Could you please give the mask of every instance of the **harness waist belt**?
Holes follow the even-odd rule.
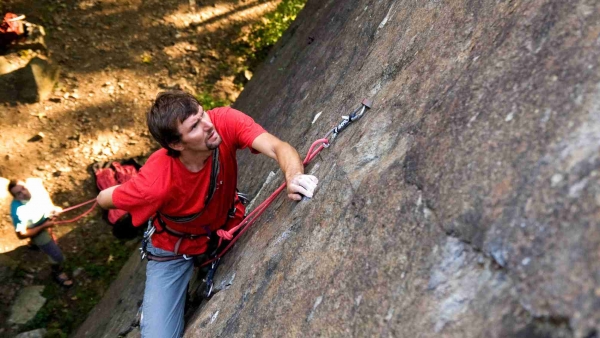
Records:
[[[206,237],[210,238],[212,234],[208,225],[203,226],[203,229],[207,232],[205,233],[199,234],[195,234],[178,231],[173,229],[167,225],[159,218],[158,217],[158,221],[163,231],[158,231],[158,233],[165,231],[171,235],[178,237],[189,239],[193,239],[201,237]]]
[[[187,258],[183,255],[167,256],[158,256],[147,253],[146,257],[147,257],[148,260],[158,261],[159,262],[163,262],[175,260],[183,259]],[[192,256],[186,256],[192,258],[194,257]]]

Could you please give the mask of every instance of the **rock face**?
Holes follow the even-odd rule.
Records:
[[[43,101],[47,99],[51,93],[54,85],[58,79],[59,69],[45,57],[36,56],[29,61],[24,67],[0,76],[0,102],[12,102],[16,97],[18,101],[29,103]]]
[[[11,314],[8,320],[10,323],[19,324],[24,324],[33,318],[45,303],[46,299],[41,294],[45,287],[43,286],[30,286],[22,289],[19,293],[11,309]]]
[[[4,282],[8,278],[12,277],[15,271],[18,266],[18,262],[15,261],[5,255],[0,255],[0,282]]]
[[[94,308],[86,320],[78,329],[73,337],[136,337],[132,334],[137,331],[136,326],[138,326],[139,316],[138,311],[142,301],[145,282],[145,270],[146,264],[141,262],[138,250],[135,251],[124,266],[115,280],[100,302]]]
[[[43,27],[29,23],[25,23],[26,28],[28,35],[26,39],[13,44],[10,47],[3,55],[0,55],[0,102],[11,102],[18,101],[30,103],[43,101],[47,99],[51,93],[54,86],[58,79],[59,70],[57,65],[52,62],[48,56],[48,52],[44,40],[45,32]]]
[[[235,107],[250,114],[268,130],[297,147],[303,153],[366,97],[374,99],[373,109],[342,133],[306,170],[320,178],[319,190],[311,201],[294,203],[281,196],[223,260],[216,277],[218,293],[203,303],[186,328],[186,337],[350,337],[597,337],[600,330],[600,4],[595,1],[386,1],[310,1],[237,100]],[[276,163],[245,152],[240,159],[240,189],[255,195]],[[261,191],[270,192],[281,182],[281,174]]]
[[[14,337],[15,338],[42,338],[46,335],[47,331],[46,329],[37,329],[35,330],[22,333],[21,333]]]
[[[308,170],[320,178],[320,188],[313,201],[296,204],[279,199],[227,259],[219,272],[224,281],[235,273],[235,280],[207,303],[189,325],[186,336],[270,336],[529,337],[595,337],[600,330],[600,54],[600,4],[592,1],[314,1],[309,0],[303,12],[240,96],[235,107],[254,116],[257,121],[304,152],[365,97],[374,98],[374,108],[337,138]],[[240,164],[243,189],[254,193],[275,165],[261,157],[244,155]],[[323,111],[317,122],[311,124],[314,114]]]

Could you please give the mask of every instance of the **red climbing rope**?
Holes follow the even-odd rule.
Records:
[[[96,177],[96,182],[99,189],[103,190],[116,185],[126,182],[137,174],[139,166],[135,161],[129,160],[122,164],[116,161],[111,163],[112,168],[104,167],[99,163],[94,164],[94,168],[93,170]],[[77,221],[91,213],[98,203],[94,203],[91,208],[80,215],[69,220],[51,221],[51,224],[63,224]],[[114,224],[124,215],[126,214],[126,211],[115,209],[109,211],[108,217],[109,223]],[[95,198],[90,200],[65,209],[58,213],[59,215],[97,201]]]
[[[241,234],[245,232],[247,227],[253,223],[255,219],[263,213],[263,212],[279,194],[286,187],[284,182],[274,193],[251,213],[236,227],[227,231],[220,229],[216,233],[220,237],[219,246],[220,246],[222,239],[232,240],[226,248],[220,253],[218,257],[221,257],[237,240]],[[97,205],[96,198],[62,210],[58,215],[65,213],[92,203],[94,204],[85,212],[78,216],[68,220],[50,221],[50,223],[55,225],[75,222],[81,219],[91,213]],[[318,154],[323,149],[329,144],[327,138],[316,140],[309,150],[307,155],[303,163],[305,166],[311,162]],[[233,234],[242,227],[246,227],[234,238]],[[318,144],[318,148],[315,151],[314,149]]]
[[[220,247],[223,239],[228,240],[232,241],[212,259],[205,262],[200,266],[205,266],[222,257],[235,243],[243,233],[245,233],[256,220],[286,187],[286,183],[282,183],[276,191],[258,206],[237,226],[227,231],[220,229],[216,233],[220,237],[218,247]],[[323,138],[315,141],[311,146],[303,162],[304,166],[308,165],[323,149],[329,146],[329,142],[327,138]],[[234,238],[233,234],[239,230],[239,232]]]
[[[90,200],[71,207],[64,209],[60,212],[57,214],[59,215],[72,210],[76,209],[85,205],[87,205],[93,202],[94,203],[91,208],[86,211],[80,215],[71,219],[66,220],[54,221],[50,221],[51,224],[59,224],[70,223],[75,222],[84,217],[93,211],[97,204],[96,200],[95,198]]]

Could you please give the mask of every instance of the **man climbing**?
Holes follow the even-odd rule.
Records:
[[[287,143],[268,133],[250,117],[234,109],[227,107],[205,111],[191,94],[177,91],[160,93],[147,115],[147,122],[150,132],[163,148],[152,154],[137,176],[122,185],[103,190],[97,199],[101,207],[122,209],[131,213],[133,224],[138,226],[147,222],[156,229],[145,249],[149,260],[142,312],[142,337],[181,337],[184,329],[183,313],[187,286],[193,271],[193,258],[214,250],[215,236],[231,239],[225,231],[233,228],[243,220],[245,209],[236,193],[237,175],[236,150],[249,147],[254,154],[259,152],[277,161],[285,176],[288,197],[293,200],[301,200],[303,196],[311,198],[318,182],[316,177],[304,174],[303,164],[296,150]]]
[[[41,187],[32,194],[23,181],[11,180],[8,186],[8,191],[13,197],[11,204],[11,216],[17,236],[21,239],[30,238],[33,243],[43,252],[48,255],[50,260],[54,279],[62,286],[69,287],[73,285],[73,282],[63,270],[64,257],[61,250],[48,230],[53,226],[51,219],[61,211],[61,208],[54,206],[46,191]]]

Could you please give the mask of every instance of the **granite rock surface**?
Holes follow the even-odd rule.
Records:
[[[366,97],[374,100],[373,108],[339,135],[306,169],[321,180],[316,195],[309,201],[294,203],[280,196],[223,260],[216,276],[216,295],[202,303],[188,323],[185,337],[583,337],[598,337],[600,326],[600,3],[588,0],[560,1],[489,1],[309,0],[301,13],[243,91],[235,106],[305,154],[313,141],[322,137]],[[274,161],[245,152],[239,157],[240,189],[264,200],[283,180]],[[275,178],[267,182],[268,173],[275,172]]]
[[[186,330],[186,336],[254,336],[537,337],[596,337],[600,329],[600,66],[600,5],[593,1],[310,1],[234,105],[251,115],[268,130],[294,145],[303,153],[365,98],[374,99],[374,107],[337,137],[307,170],[320,178],[319,190],[311,202],[291,203],[281,196],[228,257],[218,274],[229,285],[206,303]],[[259,156],[244,154],[240,160],[242,188],[254,194],[275,165]]]

